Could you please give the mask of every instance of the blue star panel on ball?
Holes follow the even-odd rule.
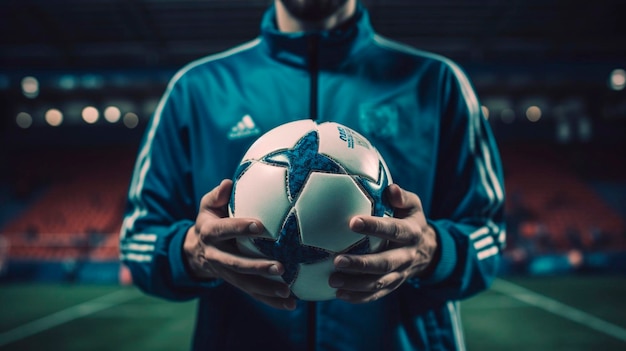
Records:
[[[275,128],[264,134],[248,149],[234,175],[234,183],[229,209],[231,217],[260,219],[266,230],[262,236],[239,239],[238,244],[242,253],[254,257],[267,257],[280,261],[286,267],[282,277],[269,277],[273,279],[281,279],[290,285],[293,295],[304,300],[327,300],[335,297],[336,290],[328,285],[329,276],[334,271],[333,260],[338,253],[365,254],[381,250],[385,244],[381,239],[352,232],[349,228],[350,219],[357,215],[392,216],[392,211],[383,195],[385,188],[392,183],[392,178],[384,161],[372,144],[361,135],[347,127],[333,122],[316,123],[310,119],[288,123]]]

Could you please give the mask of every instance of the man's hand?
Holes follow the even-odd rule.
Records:
[[[238,218],[228,218],[227,206],[233,183],[229,180],[223,180],[221,184],[208,193],[202,198],[196,222],[187,232],[184,245],[184,250],[188,265],[191,269],[194,276],[201,279],[220,278],[247,293],[258,300],[276,308],[291,310],[295,308],[295,299],[290,296],[290,289],[285,283],[272,280],[262,276],[267,274],[278,276],[284,272],[284,266],[278,261],[264,259],[250,258],[240,255],[235,242],[236,237],[244,237],[262,234],[263,226],[258,220]]]
[[[410,278],[424,273],[430,267],[437,248],[437,240],[435,230],[428,225],[422,209],[421,202],[416,194],[403,190],[397,185],[392,184],[386,190],[389,201],[394,209],[394,218],[385,218],[369,216],[352,218],[349,225],[353,231],[367,235],[375,236],[390,241],[386,250],[378,253],[362,255],[338,255],[333,262],[338,272],[332,274],[329,280],[330,287],[338,288],[337,297],[344,300],[355,303],[362,303],[376,300],[388,294],[396,289],[405,281]]]

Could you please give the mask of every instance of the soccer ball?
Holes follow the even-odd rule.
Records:
[[[334,270],[333,259],[338,253],[361,254],[379,251],[385,243],[379,238],[355,233],[349,229],[349,220],[356,215],[392,216],[392,209],[383,197],[383,191],[392,181],[389,171],[382,157],[366,138],[349,128],[334,122],[317,123],[311,120],[301,120],[281,125],[267,132],[254,142],[243,157],[234,175],[234,184],[229,205],[229,213],[231,217],[259,219],[266,229],[262,236],[238,238],[238,246],[243,254],[254,257],[266,257],[277,260],[284,265],[285,271],[280,278],[289,285],[294,296],[302,300],[316,301],[334,299],[336,290],[328,285],[329,276]]]

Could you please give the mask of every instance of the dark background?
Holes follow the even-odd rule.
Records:
[[[581,246],[580,240],[563,239],[574,225],[590,243],[598,227],[605,224],[614,239],[602,246],[624,248],[626,205],[626,91],[623,83],[626,60],[625,0],[580,1],[548,0],[402,0],[366,1],[374,27],[381,35],[452,58],[466,70],[478,93],[502,151],[507,183],[510,249],[515,249],[519,230],[537,239],[545,221],[549,230],[556,231],[563,242],[540,246],[550,252]],[[6,204],[0,212],[0,224],[12,231],[31,231],[30,222],[42,216],[32,207],[45,192],[53,188],[67,197],[47,201],[60,203],[90,190],[89,200],[104,212],[108,205],[96,191],[117,192],[115,221],[94,229],[114,234],[124,206],[124,194],[142,133],[171,76],[181,67],[191,61],[257,37],[261,16],[271,1],[211,0],[2,0],[0,14],[0,159],[4,170],[0,175],[0,199]],[[43,118],[49,109],[58,109],[63,115],[62,125],[53,128]],[[85,106],[94,106],[99,112],[99,119],[90,125],[80,116]],[[118,106],[120,119],[110,122],[101,117],[107,106]],[[36,93],[24,93],[24,78],[38,81]],[[59,189],[58,183],[83,182],[91,176],[92,184]],[[529,120],[526,113],[530,106],[541,110],[540,119]],[[622,82],[611,88],[611,72],[621,72]],[[9,221],[22,214],[24,224],[11,226]],[[585,222],[576,222],[583,213],[591,217]],[[51,230],[47,223],[38,232]],[[528,221],[537,226],[529,232]]]
[[[457,61],[470,75],[483,102],[489,109],[492,122],[500,139],[555,139],[557,121],[588,118],[592,126],[592,135],[586,142],[619,143],[625,133],[626,105],[623,91],[612,91],[608,84],[612,70],[626,67],[626,26],[620,24],[626,11],[625,1],[615,0],[584,1],[544,0],[436,0],[414,1],[406,0],[376,1],[366,1],[374,26],[381,34],[425,50],[436,52]],[[32,117],[32,127],[44,126],[43,115],[48,108],[55,107],[64,111],[64,126],[85,126],[79,118],[80,104],[100,107],[121,101],[140,118],[140,130],[173,73],[187,62],[254,38],[257,34],[261,15],[270,1],[160,0],[3,0],[0,15],[0,92],[2,96],[1,121],[12,142],[28,137],[15,125],[16,114],[27,111]],[[20,82],[26,76],[34,76],[39,82],[40,92],[36,98],[27,98],[21,93]],[[113,126],[101,121],[82,132],[118,139],[128,131],[107,132]],[[542,108],[542,119],[537,123],[527,123],[524,112],[530,104]],[[504,124],[499,117],[502,109],[513,109],[515,119],[507,110]],[[577,138],[574,132],[566,142],[575,142]]]

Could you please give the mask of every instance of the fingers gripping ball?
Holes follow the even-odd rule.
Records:
[[[383,191],[392,181],[387,166],[378,152],[366,138],[349,128],[334,122],[317,123],[311,120],[302,120],[281,125],[261,136],[248,150],[235,173],[233,191],[229,205],[230,217],[257,218],[264,224],[266,231],[261,237],[237,239],[242,252],[250,256],[267,257],[280,261],[285,267],[285,272],[280,278],[288,284],[296,297],[303,300],[327,300],[335,297],[335,289],[328,285],[329,276],[334,271],[333,260],[338,253],[362,254],[377,251],[384,245],[381,239],[365,236],[352,232],[349,228],[349,220],[356,215],[392,216],[391,208],[384,199]]]

